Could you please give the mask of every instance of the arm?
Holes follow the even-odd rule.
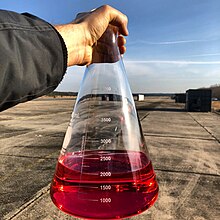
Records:
[[[17,104],[23,102],[33,99],[51,92],[56,88],[62,79],[67,66],[78,65],[87,65],[91,63],[93,47],[105,31],[109,24],[117,26],[120,34],[124,35],[128,35],[127,24],[127,18],[124,14],[109,6],[103,6],[91,12],[79,14],[74,21],[68,24],[53,26],[38,18],[28,14],[21,15],[13,12],[5,11],[0,11],[0,66],[1,70],[0,77],[0,111],[4,110]],[[125,39],[120,35],[118,43],[121,53],[125,53]]]
[[[6,109],[19,103],[27,101],[53,91],[58,85],[60,81],[61,81],[66,70],[67,60],[67,52],[62,38],[52,26],[46,22],[38,18],[28,14],[23,14],[23,15],[12,12],[0,10],[0,91],[0,111]]]

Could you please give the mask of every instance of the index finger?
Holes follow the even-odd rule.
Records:
[[[120,35],[121,34],[127,36],[129,33],[127,28],[128,20],[127,16],[121,12],[115,9],[108,5],[105,5],[97,9],[98,10],[100,9],[105,11],[106,13],[106,15],[109,21],[109,24],[113,25],[118,27]]]

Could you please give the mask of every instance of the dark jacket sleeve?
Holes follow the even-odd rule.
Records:
[[[0,111],[4,110],[17,104],[23,102],[33,99],[51,92],[56,88],[62,79],[67,67],[67,51],[64,42],[62,38],[52,25],[32,15],[26,13],[24,14],[20,14],[8,11],[0,10]]]

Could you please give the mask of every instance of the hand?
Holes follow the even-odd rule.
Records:
[[[119,49],[121,54],[125,53],[126,49],[124,45],[125,45],[125,39],[122,35],[128,36],[127,23],[128,21],[126,16],[117,10],[107,5],[98,8],[90,12],[86,13],[81,13],[77,15],[76,19],[72,22],[68,24],[55,26],[55,27],[63,38],[67,48],[68,54],[68,66],[77,65],[86,65],[90,64],[92,60],[92,56],[93,46],[103,34],[107,28],[109,24],[118,27],[119,32],[118,43]]]

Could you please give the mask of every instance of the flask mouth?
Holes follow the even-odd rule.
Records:
[[[111,25],[108,26],[108,27],[101,37],[93,47],[92,61],[91,65],[93,63],[114,63],[120,60],[120,53],[118,47],[117,39],[118,39],[118,28]]]

